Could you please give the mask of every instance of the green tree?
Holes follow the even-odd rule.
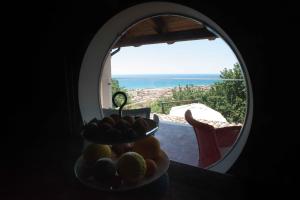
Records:
[[[222,113],[227,120],[231,122],[239,122],[239,123],[243,122],[245,117],[247,104],[246,99],[247,98],[246,85],[242,73],[240,65],[237,63],[235,63],[233,69],[229,69],[225,68],[224,70],[220,72],[220,77],[222,81],[215,83],[212,87],[207,94],[208,98],[206,104],[216,110]]]
[[[219,73],[222,80],[212,85],[210,89],[207,91],[200,90],[192,85],[187,85],[184,87],[179,86],[178,88],[172,90],[172,98],[166,99],[167,98],[162,98],[152,104],[155,111],[160,111],[159,106],[161,106],[161,102],[171,102],[163,105],[167,114],[172,106],[182,105],[187,103],[187,100],[190,100],[194,102],[199,102],[204,104],[222,113],[223,116],[230,122],[242,123],[244,120],[246,112],[246,101],[247,95],[245,82],[242,73],[241,68],[239,64],[234,64],[233,69],[225,69]]]
[[[112,79],[112,86],[111,84],[112,90],[112,95],[119,91],[122,91],[126,93],[127,95],[127,103],[128,105],[131,101],[131,98],[128,94],[128,92],[126,88],[120,86],[119,81],[116,79]],[[124,102],[124,100],[121,96],[117,96],[116,102],[119,106],[120,105]]]

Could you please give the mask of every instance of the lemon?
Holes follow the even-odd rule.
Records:
[[[108,145],[94,144],[90,144],[85,150],[83,154],[83,156],[84,160],[88,162],[88,163],[92,163],[96,161],[101,158],[110,158],[112,154],[111,149]]]
[[[119,175],[123,178],[124,181],[131,182],[137,182],[141,180],[145,176],[146,170],[146,164],[144,158],[139,154],[135,152],[126,152],[128,153],[124,153],[120,158],[117,163],[117,167]]]
[[[134,143],[133,147],[133,151],[138,153],[142,155],[144,158],[145,159],[151,159],[155,160],[158,156],[159,158],[160,150],[160,144],[158,140],[153,136],[149,136],[145,138],[137,141],[137,142]]]

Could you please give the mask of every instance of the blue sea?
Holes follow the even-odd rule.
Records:
[[[211,85],[218,81],[222,81],[219,74],[162,74],[156,75],[158,74],[152,75],[113,75],[112,78],[118,80],[120,86],[129,89],[162,88],[172,88],[178,86],[194,85],[195,86],[206,86]]]

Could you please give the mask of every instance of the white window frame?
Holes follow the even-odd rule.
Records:
[[[83,121],[87,122],[96,117],[96,118],[101,119],[103,115],[101,107],[100,82],[104,64],[107,57],[110,52],[111,48],[124,33],[129,28],[141,20],[154,16],[167,14],[183,16],[191,18],[201,22],[208,26],[211,30],[225,41],[229,45],[236,56],[240,64],[243,71],[248,93],[247,96],[248,107],[244,125],[236,142],[228,153],[220,160],[207,168],[207,169],[218,172],[226,173],[237,159],[241,153],[244,147],[250,132],[253,114],[253,94],[249,75],[244,61],[240,53],[235,45],[228,35],[215,23],[207,17],[194,9],[178,4],[166,2],[150,2],[133,6],[117,14],[104,24],[96,34],[90,43],[85,53],[82,63],[79,78],[79,84],[78,93],[80,110]]]

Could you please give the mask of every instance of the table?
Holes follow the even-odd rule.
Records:
[[[145,199],[178,200],[183,199],[187,200],[200,199],[227,199],[229,200],[242,199],[243,195],[241,186],[239,181],[234,177],[205,170],[195,167],[171,161],[168,172],[158,180],[142,188],[125,192],[116,193],[99,191],[88,188],[80,183],[73,175],[65,176],[61,173],[56,174],[56,171],[45,171],[41,174],[30,174],[24,175],[22,189],[13,194],[13,198],[21,199],[27,196],[31,199],[49,199],[64,200],[68,199],[77,200],[88,199],[115,200],[120,199],[141,200]]]
[[[9,168],[7,172],[2,178],[2,183],[5,183],[6,189],[2,190],[2,194],[9,199],[44,199],[66,200],[70,199],[75,200],[89,199],[114,200],[120,199],[141,200],[154,199],[169,200],[218,199],[229,199],[227,200],[244,199],[245,195],[243,185],[236,177],[213,172],[177,162],[171,161],[168,171],[164,176],[152,183],[144,187],[126,192],[115,193],[98,191],[86,187],[76,178],[74,173],[73,168],[81,149],[76,146],[64,141],[60,141],[61,145],[56,140],[48,143],[53,148],[44,148],[48,151],[41,152],[34,150],[35,155],[27,158],[27,162],[17,165],[20,170]],[[54,151],[53,144],[61,147]]]

